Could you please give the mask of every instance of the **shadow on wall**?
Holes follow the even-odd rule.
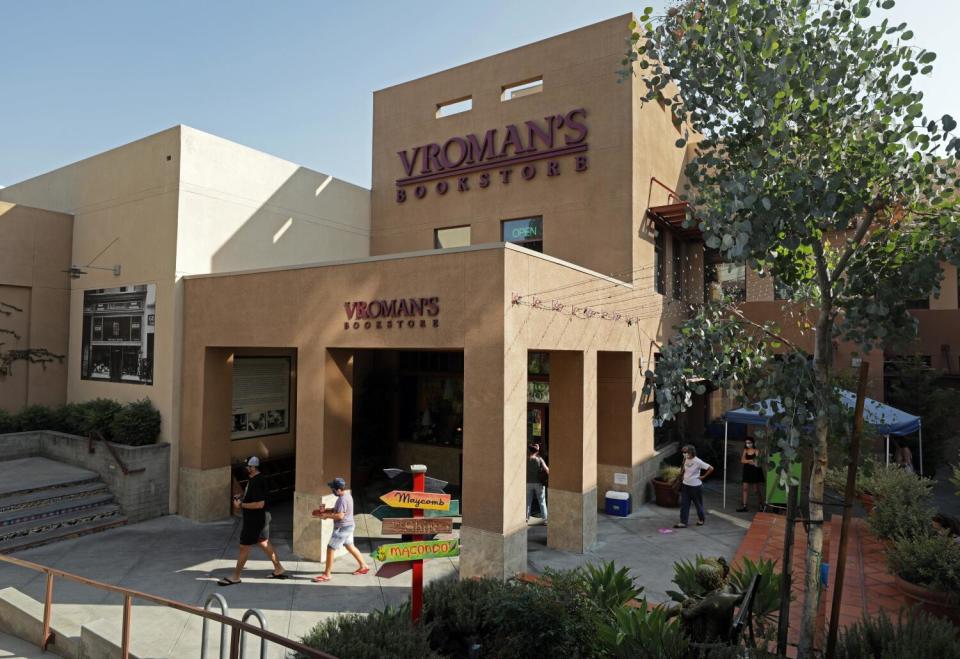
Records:
[[[304,264],[369,256],[370,217],[369,210],[369,190],[299,166],[274,192],[253,211],[210,257],[209,271],[215,273]],[[226,217],[228,224],[237,224],[231,220],[249,212],[256,200],[229,193],[213,199],[191,185],[185,185],[182,191],[181,207],[191,222],[217,222]],[[214,225],[207,230],[200,228],[201,243],[217,230]]]

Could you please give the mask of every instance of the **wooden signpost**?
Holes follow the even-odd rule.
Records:
[[[421,518],[414,518],[387,518],[382,521],[382,533],[386,535],[427,535],[447,533],[451,533],[453,529],[453,519],[449,517]]]
[[[389,578],[412,568],[412,585],[411,610],[414,623],[420,620],[423,602],[423,559],[458,556],[460,552],[459,539],[426,539],[422,536],[452,532],[452,519],[448,517],[436,517],[436,511],[446,511],[447,516],[451,514],[451,495],[440,492],[426,492],[426,465],[411,465],[409,474],[412,490],[394,490],[380,497],[389,508],[379,505],[373,514],[382,521],[384,534],[412,535],[412,542],[393,543],[380,546],[371,556],[382,565],[377,574]],[[407,477],[408,473],[397,469],[384,470],[391,479],[396,480]],[[431,478],[431,489],[442,489],[447,483]],[[390,513],[395,513],[397,517],[385,517]],[[433,514],[429,517],[424,516],[425,511]]]

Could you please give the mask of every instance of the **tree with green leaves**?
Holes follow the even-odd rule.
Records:
[[[834,341],[852,342],[867,350],[909,341],[917,332],[906,302],[939,292],[942,262],[960,263],[960,222],[957,205],[957,159],[960,145],[951,116],[927,117],[913,78],[930,73],[935,54],[913,45],[907,24],[895,25],[871,12],[892,8],[893,0],[688,0],[673,6],[661,17],[645,9],[624,61],[625,75],[639,76],[644,102],[665,106],[681,133],[676,146],[692,150],[687,168],[688,226],[700,226],[706,247],[719,250],[727,261],[744,264],[793,291],[786,319],[813,333],[813,354],[781,326],[753,321],[730,300],[697,306],[663,351],[655,373],[649,371],[662,422],[676,418],[704,388],[701,378],[726,389],[740,405],[774,397],[780,400],[766,434],[783,452],[781,479],[789,479],[789,464],[807,450],[811,453],[805,593],[799,656],[812,657],[823,542],[823,491],[829,444],[849,432],[850,416],[839,400],[833,361]]]

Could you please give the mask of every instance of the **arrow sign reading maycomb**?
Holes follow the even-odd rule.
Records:
[[[394,508],[390,506],[381,504],[375,507],[371,515],[382,521],[387,518],[412,517],[413,509]],[[456,499],[452,499],[448,510],[424,510],[424,517],[428,518],[441,517],[455,517],[460,516],[460,500]]]
[[[401,508],[425,510],[448,510],[450,506],[451,495],[447,494],[394,490],[380,497],[381,501],[394,508]]]

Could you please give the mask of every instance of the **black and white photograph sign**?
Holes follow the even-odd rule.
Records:
[[[84,290],[83,309],[81,379],[149,385],[153,384],[154,336],[156,313],[156,284],[139,284],[120,287]]]
[[[231,439],[235,440],[289,432],[291,358],[287,357],[235,357],[233,364],[233,386]]]

